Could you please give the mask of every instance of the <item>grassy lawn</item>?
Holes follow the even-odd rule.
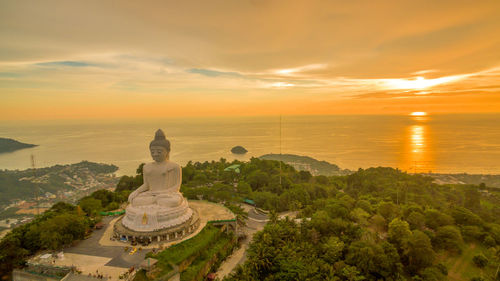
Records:
[[[494,207],[494,204],[488,201],[482,200],[480,201],[481,207],[484,207],[490,210]]]
[[[486,252],[487,250],[484,246],[475,244],[465,244],[463,251],[461,255],[451,255],[445,251],[438,253],[438,260],[445,265],[448,269],[448,280],[457,280],[455,281],[464,280],[469,280],[473,277],[486,277],[487,273],[492,274],[494,273],[491,266],[484,269],[479,268],[474,264],[472,260],[474,256]]]
[[[181,273],[180,279],[183,281],[192,280],[198,273],[210,260],[215,254],[220,253],[224,246],[230,242],[230,237],[224,234],[215,244],[211,246],[202,253],[185,271]]]
[[[190,239],[184,241],[178,244],[176,244],[159,253],[155,255],[151,255],[152,258],[158,259],[157,267],[161,268],[161,275],[166,274],[173,269],[171,264],[175,264],[177,265],[188,258],[202,251],[216,241],[218,236],[219,236],[220,230],[213,226],[208,224],[203,228],[199,234]]]

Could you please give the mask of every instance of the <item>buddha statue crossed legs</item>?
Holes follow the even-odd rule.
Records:
[[[144,183],[138,188],[130,194],[128,200],[130,204],[126,209],[126,214],[123,220],[123,225],[132,230],[139,231],[153,231],[182,224],[192,217],[192,212],[186,200],[179,191],[182,180],[181,169],[179,165],[168,160],[170,149],[170,143],[165,137],[164,133],[160,130],[155,133],[155,138],[150,144],[151,155],[154,162],[143,165],[143,175]]]

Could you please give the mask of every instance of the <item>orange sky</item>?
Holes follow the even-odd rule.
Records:
[[[304,114],[406,114],[413,111],[442,113],[500,112],[500,0],[455,1],[363,1],[266,1],[88,1],[0,1],[0,120],[97,118],[110,117],[128,118],[141,117]]]

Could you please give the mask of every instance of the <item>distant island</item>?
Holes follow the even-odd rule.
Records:
[[[244,154],[248,152],[244,147],[240,146],[236,146],[232,148],[231,151],[234,154]]]
[[[12,152],[17,150],[34,147],[39,145],[23,143],[9,138],[0,138],[0,153]]]
[[[303,170],[311,172],[312,175],[336,176],[347,175],[351,174],[354,172],[347,169],[342,169],[338,166],[325,161],[320,161],[310,157],[290,154],[267,154],[259,157],[260,159],[269,160],[274,160],[281,161],[292,166],[298,170]]]

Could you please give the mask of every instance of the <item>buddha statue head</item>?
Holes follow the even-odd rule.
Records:
[[[155,137],[153,141],[151,141],[150,145],[150,149],[151,155],[154,161],[158,163],[162,162],[168,159],[169,158],[170,146],[170,142],[166,139],[165,135],[161,129],[158,129],[155,134]]]

